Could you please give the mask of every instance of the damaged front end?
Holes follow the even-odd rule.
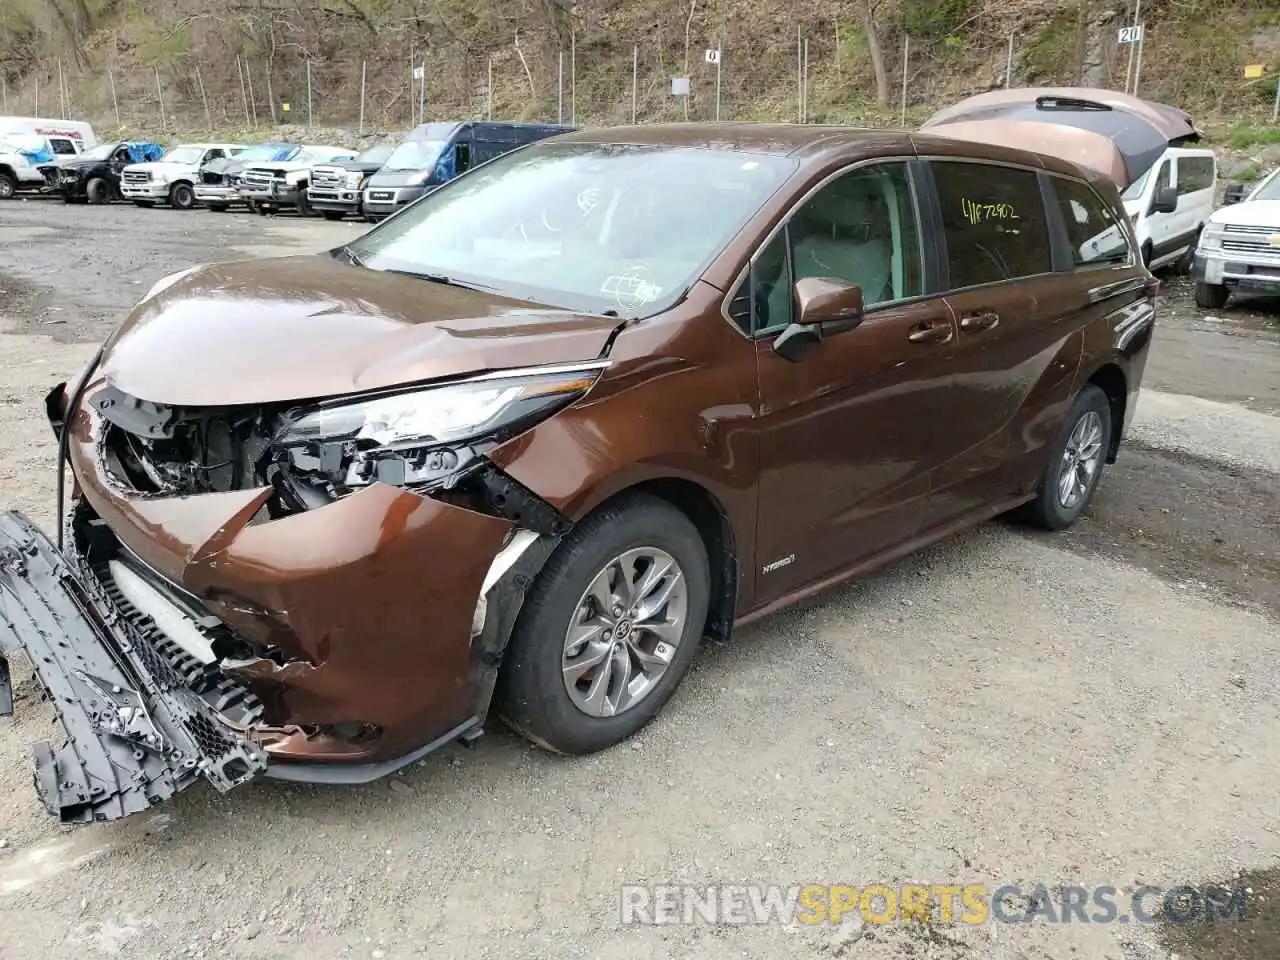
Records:
[[[62,552],[19,513],[0,518],[0,711],[12,703],[3,657],[25,648],[67,731],[66,745],[36,747],[36,780],[45,807],[65,821],[110,820],[145,809],[202,778],[226,791],[261,774],[302,781],[363,782],[389,773],[447,741],[478,737],[497,665],[525,579],[520,557],[542,555],[570,525],[566,517],[490,462],[487,452],[587,394],[608,361],[538,367],[334,400],[211,408],[177,407],[136,399],[100,377],[65,417],[54,392],[46,407],[72,467],[76,492]]]

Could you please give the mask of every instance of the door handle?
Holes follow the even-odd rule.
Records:
[[[993,311],[982,311],[963,316],[960,320],[960,328],[962,332],[980,332],[994,328],[999,323],[999,314]]]
[[[941,343],[950,340],[952,336],[952,326],[950,322],[936,320],[923,322],[913,327],[908,334],[908,340],[914,343],[923,344]]]

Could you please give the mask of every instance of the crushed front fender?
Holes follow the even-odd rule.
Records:
[[[266,771],[266,752],[224,724],[211,706],[193,692],[142,632],[116,610],[108,595],[71,552],[64,556],[23,513],[0,513],[0,666],[1,701],[10,694],[6,659],[21,650],[26,653],[57,712],[67,738],[58,748],[42,742],[33,746],[35,788],[47,810],[64,822],[109,821],[144,811],[203,779],[223,793]]]

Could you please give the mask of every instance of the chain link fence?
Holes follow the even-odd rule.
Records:
[[[1125,18],[1119,16],[1102,26],[1086,50],[1055,36],[1049,27],[1027,37],[986,38],[984,54],[963,38],[920,39],[899,31],[883,30],[874,54],[862,29],[839,22],[797,24],[792,44],[763,40],[739,29],[728,40],[723,33],[620,40],[515,36],[501,46],[410,44],[400,53],[378,47],[325,56],[304,55],[299,49],[205,49],[144,67],[115,53],[99,51],[93,67],[65,61],[41,64],[18,84],[6,80],[0,90],[0,114],[86,119],[102,132],[161,139],[214,133],[244,135],[284,124],[357,136],[409,128],[424,120],[489,119],[559,122],[580,126],[695,120],[781,121],[886,126],[911,125],[958,98],[1007,85],[1093,85],[1126,90],[1140,82],[1139,94],[1168,102],[1205,104],[1223,115],[1265,123],[1276,119],[1267,91],[1276,89],[1275,70],[1252,79],[1240,79],[1240,68],[1204,45],[1194,45],[1202,62],[1176,71],[1168,68],[1170,56],[1185,57],[1186,37],[1148,29],[1140,47],[1117,40]]]

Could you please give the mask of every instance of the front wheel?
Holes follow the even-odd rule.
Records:
[[[306,185],[300,186],[295,206],[297,215],[301,217],[309,217],[313,216],[313,211],[306,193]]]
[[[607,506],[578,524],[559,546],[537,578],[518,617],[496,690],[498,713],[513,728],[538,745],[558,753],[585,754],[608,748],[636,733],[662,709],[692,662],[705,627],[710,595],[710,566],[702,538],[687,516],[664,500],[636,493]]]
[[[1101,476],[1110,446],[1113,427],[1110,402],[1106,394],[1096,385],[1088,384],[1077,396],[1051,449],[1049,463],[1035,499],[1019,511],[1021,517],[1034,525],[1053,531],[1065,529],[1075,523],[1090,501]]]
[[[90,204],[97,205],[107,204],[110,200],[111,194],[108,183],[103,178],[93,178],[88,183],[86,189],[87,200]]]
[[[1180,276],[1188,276],[1193,269],[1195,256],[1200,240],[1201,227],[1191,239],[1189,247],[1180,256],[1174,265],[1174,274]]]
[[[1197,282],[1195,286],[1194,299],[1197,306],[1203,309],[1220,309],[1226,304],[1230,294],[1229,290],[1225,285]]]
[[[174,209],[189,210],[195,206],[195,198],[193,188],[188,184],[179,182],[173,185],[170,190],[169,197],[169,203]]]

